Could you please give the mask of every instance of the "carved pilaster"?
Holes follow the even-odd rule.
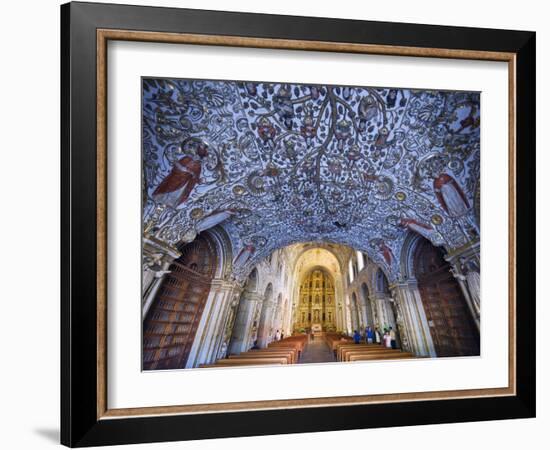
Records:
[[[180,256],[180,253],[170,245],[154,237],[146,235],[143,239],[142,254],[142,305],[143,317],[144,319],[152,303],[165,275],[169,272],[169,268],[172,262]]]
[[[402,334],[402,344],[405,349],[404,337],[407,342],[406,344],[412,352],[419,356],[436,356],[433,341],[430,332],[429,327],[416,282],[417,281],[413,279],[399,281],[389,286],[393,293],[399,322],[402,322],[400,326],[404,331]]]
[[[261,303],[262,298],[258,293],[252,292],[244,292],[241,297],[237,309],[236,317],[234,322],[229,349],[229,354],[238,354],[247,350],[254,344],[250,342],[252,338],[252,334],[257,331],[257,323],[254,327],[255,315],[257,310],[257,306]]]
[[[262,304],[262,308],[260,321],[260,325],[257,338],[258,340],[258,344],[262,349],[268,345],[271,332],[272,322],[275,307],[277,303],[272,299],[265,299]]]
[[[226,335],[226,329],[230,315],[231,305],[234,300],[240,293],[242,289],[236,281],[232,281],[221,279],[213,279],[211,285],[210,293],[205,306],[197,332],[195,340],[188,359],[187,367],[195,367],[203,363],[211,363],[216,360],[225,341]]]
[[[480,254],[479,241],[475,241],[452,251],[444,258],[451,264],[451,272],[457,281],[463,294],[473,319],[479,331],[480,328]]]

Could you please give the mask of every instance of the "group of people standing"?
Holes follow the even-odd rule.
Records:
[[[384,328],[382,333],[378,327],[373,328],[369,326],[365,330],[364,337],[364,341],[368,344],[376,344],[383,345],[388,348],[396,349],[397,347],[396,333],[391,326]],[[353,335],[354,343],[359,344],[363,338],[362,334],[357,330],[355,330]]]

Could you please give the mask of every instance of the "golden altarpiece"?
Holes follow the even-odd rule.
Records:
[[[299,296],[300,300],[295,325],[295,331],[336,331],[335,289],[331,277],[325,270],[319,268],[311,271],[305,275],[300,285],[300,292]]]

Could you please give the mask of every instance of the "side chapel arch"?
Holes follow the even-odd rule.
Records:
[[[209,233],[203,233],[190,243],[178,245],[178,250],[181,256],[172,262],[144,320],[143,327],[143,370],[184,368],[189,356],[210,289],[211,283],[218,269],[221,252],[216,239]]]
[[[451,265],[445,260],[446,252],[443,247],[436,247],[428,240],[420,236],[407,236],[403,250],[401,264],[405,274],[411,279],[415,279],[418,285],[418,289],[437,356],[460,356],[479,355],[479,334],[463,293],[457,281],[451,272]]]

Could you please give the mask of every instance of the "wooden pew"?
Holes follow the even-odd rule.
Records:
[[[293,348],[297,350],[300,355],[307,341],[307,336],[299,335],[301,336],[292,336],[278,341],[274,341],[269,344],[267,348]]]
[[[263,349],[252,349],[247,352],[239,354],[241,355],[248,354],[266,354],[270,355],[273,353],[277,354],[283,352],[291,356],[291,363],[297,362],[299,355],[298,350],[292,347],[280,347],[274,346],[276,347],[272,347]],[[238,355],[230,355],[233,356],[240,356]]]
[[[372,344],[352,344],[350,345],[341,345],[337,347],[338,361],[351,361],[356,360],[353,358],[361,358],[358,360],[379,359],[388,359],[408,357],[412,357],[412,353],[402,352],[401,350],[388,348],[380,345]]]
[[[247,358],[221,359],[212,364],[203,364],[199,365],[200,368],[219,367],[245,366],[262,365],[284,365],[288,364],[286,357],[264,357],[262,358]]]
[[[270,358],[278,357],[285,358],[288,364],[294,363],[294,356],[292,352],[277,352],[257,350],[257,351],[248,352],[242,353],[238,355],[230,355],[227,359],[241,359],[246,358],[251,359],[260,359],[265,357]]]
[[[412,353],[400,352],[396,352],[395,350],[391,353],[370,354],[366,353],[354,353],[349,355],[349,359],[346,360],[350,362],[359,361],[385,360],[407,359],[414,358],[414,356]]]
[[[337,345],[335,351],[337,358],[339,361],[343,360],[343,354],[348,351],[354,351],[361,350],[375,352],[379,352],[383,351],[392,350],[383,346],[375,344],[352,344],[346,343]]]
[[[297,335],[288,337],[280,340],[271,342],[266,349],[252,349],[237,355],[229,355],[227,358],[218,360],[210,364],[203,364],[198,367],[223,367],[253,365],[264,365],[273,364],[277,365],[284,364],[292,364],[297,362],[302,351],[307,342],[307,335]]]
[[[327,344],[331,350],[335,350],[335,348],[338,344],[349,343],[353,343],[353,339],[352,338],[341,333],[327,333],[325,336],[325,340]]]

